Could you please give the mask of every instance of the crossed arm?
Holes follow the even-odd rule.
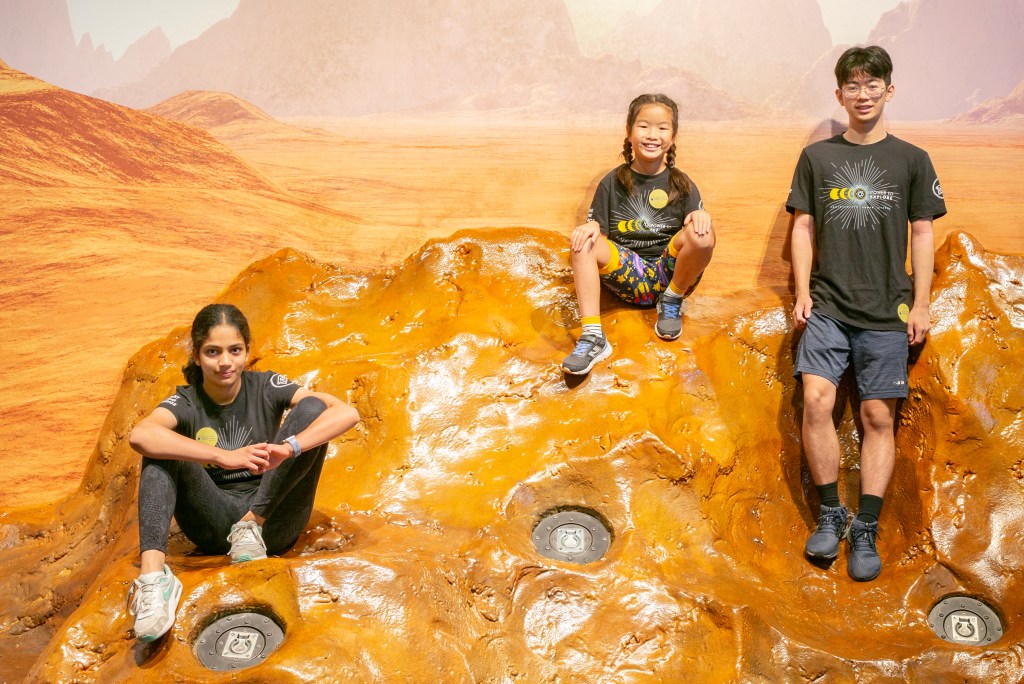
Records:
[[[178,421],[167,408],[158,407],[134,427],[129,436],[129,442],[136,451],[150,458],[189,461],[205,464],[213,464],[228,470],[245,468],[256,474],[271,470],[294,453],[289,444],[256,443],[229,451],[194,440],[174,431]],[[290,402],[291,408],[302,399],[311,396],[321,399],[328,407],[304,430],[295,436],[304,452],[339,436],[358,423],[359,415],[353,407],[326,393],[313,392],[300,387]]]

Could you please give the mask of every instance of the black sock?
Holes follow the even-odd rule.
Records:
[[[880,497],[872,495],[863,494],[860,496],[859,509],[857,514],[857,518],[866,523],[870,523],[877,522],[882,507],[883,499]]]
[[[822,505],[829,507],[837,507],[841,505],[838,493],[838,483],[836,481],[831,483],[822,485],[816,485],[816,486]]]

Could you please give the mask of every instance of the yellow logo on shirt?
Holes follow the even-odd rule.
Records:
[[[904,323],[908,322],[910,309],[907,304],[901,303],[898,307],[897,312],[900,319]]]
[[[656,209],[663,209],[668,203],[668,193],[661,188],[652,190],[648,199],[650,205]]]
[[[195,438],[197,441],[210,446],[216,446],[218,441],[218,436],[215,430],[209,427],[204,427],[197,431]]]
[[[620,220],[617,224],[617,228],[619,232],[634,232],[644,230],[646,229],[646,225],[642,219],[637,219],[633,220]]]

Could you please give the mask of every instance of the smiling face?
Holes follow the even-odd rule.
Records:
[[[245,341],[237,328],[225,323],[211,328],[207,337],[198,350],[194,352],[194,360],[203,372],[203,388],[210,397],[218,403],[228,403],[234,399],[241,385],[241,379],[248,357],[248,350]]]
[[[891,100],[894,94],[894,86],[886,83],[882,78],[871,76],[863,72],[856,72],[836,90],[836,97],[848,114],[850,126],[863,129],[873,127],[882,117],[884,110],[885,103]]]
[[[663,170],[666,166],[665,157],[672,145],[676,132],[673,123],[673,113],[667,106],[659,104],[648,104],[640,108],[632,125],[627,127],[627,137],[632,147],[633,153],[632,168],[641,173],[653,175]]]

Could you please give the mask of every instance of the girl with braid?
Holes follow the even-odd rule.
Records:
[[[600,322],[600,288],[602,284],[622,300],[642,307],[656,306],[658,314],[655,332],[661,339],[674,340],[681,335],[683,300],[693,292],[711,259],[716,240],[710,215],[704,210],[699,191],[686,174],[676,168],[676,145],[674,141],[678,128],[678,107],[670,98],[661,94],[642,94],[629,105],[623,149],[624,163],[604,177],[598,186],[586,222],[571,233],[571,256],[576,290],[582,322],[582,334],[573,352],[561,363],[565,373],[583,375],[612,353]]]

